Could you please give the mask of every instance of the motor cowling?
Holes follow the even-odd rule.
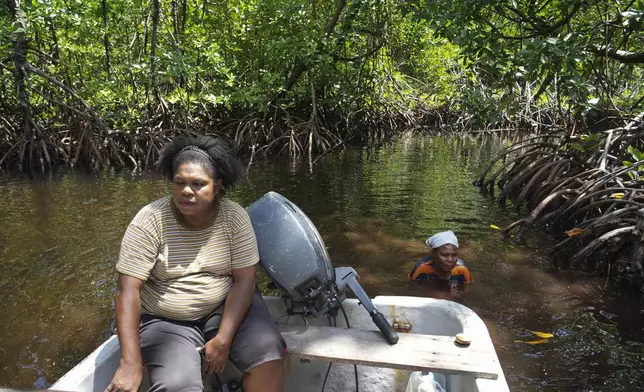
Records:
[[[285,292],[288,297],[294,301],[304,303],[315,301],[335,281],[335,274],[325,245],[321,237],[309,219],[298,207],[283,196],[275,192],[269,192],[253,203],[247,208],[257,240],[261,266],[276,286]],[[317,309],[317,313],[322,309]]]
[[[303,307],[309,313],[316,317],[324,315],[336,316],[347,290],[352,291],[390,344],[397,344],[398,336],[386,319],[376,308],[367,294],[358,282],[359,276],[352,267],[341,267],[334,269],[323,241],[313,224],[305,214],[298,207],[283,196],[275,192],[269,192],[250,205],[247,209],[257,240],[261,266],[276,286],[283,291],[285,295],[291,302]]]

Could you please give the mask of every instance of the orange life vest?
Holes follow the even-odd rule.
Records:
[[[437,280],[439,279],[433,264],[432,256],[427,256],[416,263],[408,275],[408,278],[414,280]],[[464,262],[459,258],[451,273],[449,280],[450,281],[461,283],[471,283],[473,280],[470,271]]]

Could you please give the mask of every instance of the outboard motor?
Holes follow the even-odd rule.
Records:
[[[377,310],[364,290],[358,282],[359,276],[353,268],[347,267],[333,268],[325,245],[317,230],[309,219],[297,206],[281,195],[275,192],[269,192],[246,208],[256,235],[260,258],[260,264],[275,285],[285,293],[286,297],[296,304],[303,306],[306,311],[317,317],[327,315],[336,316],[341,302],[346,298],[345,293],[349,288],[364,307],[389,343],[395,345],[398,341],[398,336],[382,314]]]

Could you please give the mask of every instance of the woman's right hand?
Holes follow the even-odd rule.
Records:
[[[121,363],[110,384],[106,389],[105,392],[138,392],[140,386],[142,382],[143,369],[141,364],[133,364]]]
[[[144,283],[142,280],[122,274],[119,274],[119,286],[115,297],[116,309],[116,318],[121,356],[120,365],[108,387],[104,392],[137,392],[141,384],[143,375],[143,363],[141,358],[139,325],[140,323],[140,292]]]

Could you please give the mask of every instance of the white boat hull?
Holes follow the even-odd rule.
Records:
[[[451,336],[464,332],[472,338],[471,346],[483,350],[494,352],[494,348],[485,324],[476,314],[467,307],[451,301],[416,297],[381,296],[374,299],[373,303],[388,320],[411,324],[411,333]],[[117,337],[113,336],[51,386],[52,390],[88,392],[104,392],[119,365],[120,353]],[[288,357],[286,362],[287,380],[286,391],[301,392],[320,392],[329,363],[313,361],[304,364],[297,358]],[[358,366],[358,374],[360,391],[386,392],[405,391],[411,372],[397,369],[387,369]],[[510,392],[502,370],[499,364],[498,369],[499,378],[495,380],[476,378],[472,376],[445,374],[447,382],[448,392]],[[336,363],[332,365],[325,391],[355,391],[354,366]],[[356,299],[347,299],[343,303],[352,327],[357,329],[377,331],[369,315],[358,303]],[[276,319],[285,314],[284,302],[278,297],[264,297],[272,314]],[[308,323],[314,325],[327,325],[327,319],[309,319]],[[304,321],[298,316],[290,316],[287,323],[300,324]],[[338,324],[344,325],[342,317],[338,317]],[[282,317],[279,322],[286,322],[287,317]]]

